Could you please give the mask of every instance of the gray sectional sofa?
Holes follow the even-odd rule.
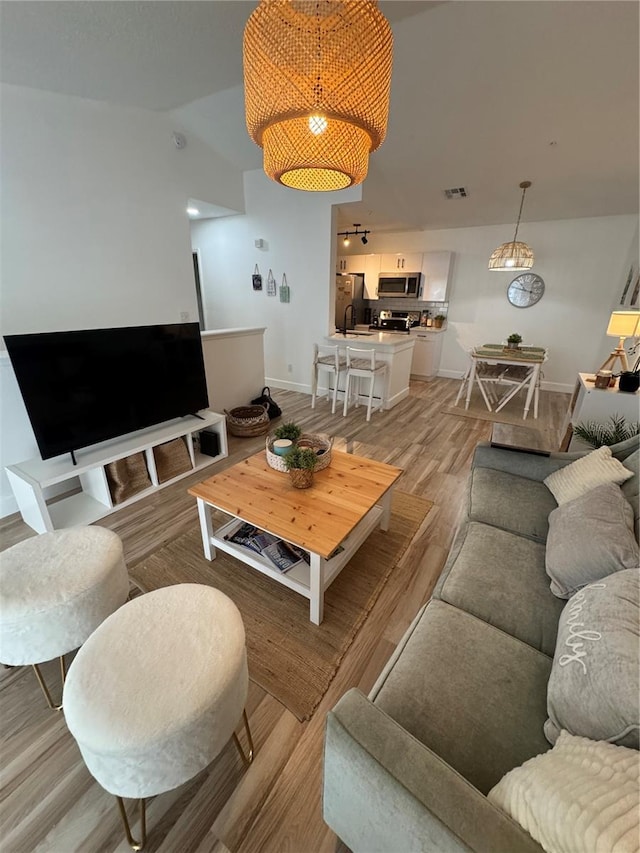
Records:
[[[467,508],[433,597],[415,618],[368,697],[355,688],[347,692],[327,716],[325,740],[323,810],[325,821],[355,853],[413,853],[417,851],[484,851],[490,853],[542,850],[527,832],[488,800],[486,795],[506,772],[550,748],[543,731],[547,715],[547,685],[552,667],[559,617],[566,602],[552,595],[544,565],[549,513],[558,506],[543,478],[585,454],[553,454],[547,457],[478,445],[470,475]],[[635,534],[638,538],[638,437],[612,447],[613,455],[636,474],[620,487],[635,510]]]

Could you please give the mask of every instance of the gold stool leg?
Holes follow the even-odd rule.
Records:
[[[248,765],[252,762],[254,755],[254,746],[247,716],[246,710],[243,710],[243,717],[249,748],[248,756],[244,751],[241,745],[238,737],[234,731],[233,738],[236,746],[244,762]]]
[[[127,841],[134,851],[138,851],[142,850],[146,842],[146,801],[142,797],[139,801],[140,809],[140,817],[141,837],[139,842],[133,837],[124,804],[123,798],[116,796],[117,801]]]
[[[46,684],[37,664],[31,664],[39,684],[45,696],[49,708],[56,711],[62,709],[62,698],[59,705],[55,705],[52,699],[51,694]],[[66,672],[64,656],[60,656],[59,660],[60,662],[61,680],[63,686],[66,678]]]

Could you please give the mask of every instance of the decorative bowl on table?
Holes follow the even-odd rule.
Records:
[[[330,464],[331,460],[331,450],[334,439],[318,434],[310,434],[304,433],[295,441],[295,446],[302,448],[306,447],[313,449],[318,457],[315,472],[322,470]],[[275,437],[271,435],[267,437],[265,444],[265,451],[267,463],[274,469],[284,473],[288,470],[284,461],[284,457],[277,454],[274,449]]]

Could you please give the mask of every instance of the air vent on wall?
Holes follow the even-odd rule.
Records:
[[[444,190],[444,193],[447,199],[451,199],[466,198],[468,193],[464,187],[457,187],[453,188]]]

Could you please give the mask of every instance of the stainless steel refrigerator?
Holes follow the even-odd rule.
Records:
[[[364,285],[364,276],[357,274],[337,275],[336,280],[335,323],[336,329],[344,329],[346,317],[346,327],[352,330],[357,323],[364,323],[364,301],[363,297]],[[346,311],[349,305],[353,305],[353,310]]]

